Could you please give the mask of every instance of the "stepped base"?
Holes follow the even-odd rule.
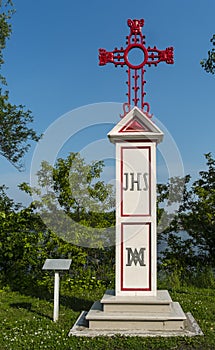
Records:
[[[104,313],[102,309],[102,304],[99,302],[95,302],[91,309],[88,313],[85,319],[89,321],[89,329],[117,329],[126,330],[124,329],[132,330],[132,329],[149,331],[150,330],[180,330],[184,328],[184,322],[186,319],[186,317],[178,303],[172,303],[172,310],[168,312],[156,314],[155,312],[151,313],[150,312],[146,313],[116,312],[108,313]]]
[[[115,296],[113,291],[107,290],[100,303],[99,301],[95,302],[86,316],[86,320],[89,320],[89,329],[119,329],[126,330],[124,329],[155,330],[180,330],[184,328],[184,322],[186,317],[178,302],[173,302],[168,292],[169,291],[158,291],[156,298],[151,296],[145,297],[140,296],[134,297]]]
[[[191,314],[185,315],[178,302],[173,302],[168,292],[169,291],[158,291],[157,296],[155,297],[144,297],[140,296],[134,297],[115,296],[113,291],[107,291],[101,301],[95,302],[88,313],[83,312],[71,330],[69,335],[85,335],[89,336],[118,334],[147,336],[152,335],[166,336],[181,335],[198,335],[203,334],[193,318]]]

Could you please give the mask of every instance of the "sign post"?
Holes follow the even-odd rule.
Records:
[[[60,270],[61,272],[64,271],[69,270],[72,260],[70,259],[46,259],[42,269],[45,270],[53,270],[54,272],[54,302],[53,321],[56,322],[57,322],[59,317],[59,300],[60,280]]]
[[[59,295],[60,283],[60,279],[59,272],[57,271],[55,271],[54,280],[54,304],[53,321],[56,322],[58,320],[59,316]]]

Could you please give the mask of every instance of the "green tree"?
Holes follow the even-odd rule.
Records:
[[[183,177],[171,177],[166,184],[157,184],[157,216],[158,232],[163,233],[169,231],[176,214],[178,208],[181,204],[183,200],[186,195],[186,184],[190,181],[190,176]]]
[[[39,137],[33,129],[29,127],[29,123],[33,123],[33,117],[30,110],[26,110],[24,105],[16,105],[9,102],[9,92],[4,88],[7,84],[5,78],[0,74],[0,147],[0,155],[4,157],[20,170],[22,169],[22,158],[28,150],[30,146],[30,141],[38,141]],[[0,71],[4,63],[3,54],[3,50],[5,49],[7,40],[10,36],[12,32],[10,21],[11,17],[14,12],[13,4],[11,0],[4,1],[6,2],[0,1],[0,6]]]
[[[20,185],[21,189],[35,196],[31,206],[36,214],[39,215],[46,228],[46,232],[47,237],[55,237],[55,243],[59,242],[53,247],[53,251],[60,257],[62,252],[69,257],[71,252],[75,251],[77,253],[72,255],[72,261],[78,262],[77,255],[79,250],[79,255],[82,256],[82,266],[80,260],[72,270],[68,283],[77,285],[79,280],[83,288],[98,280],[103,280],[108,287],[114,276],[114,246],[109,246],[115,242],[115,210],[113,210],[115,204],[112,186],[104,183],[101,179],[101,174],[103,170],[103,162],[94,162],[88,164],[82,159],[78,153],[70,153],[66,159],[59,158],[53,168],[47,161],[42,162],[41,168],[38,173],[38,186],[32,189],[28,184],[24,183]],[[53,256],[49,248],[49,257]]]
[[[20,204],[16,204],[13,200],[8,197],[6,193],[7,188],[1,185],[0,190],[0,280],[3,285],[8,284],[11,288],[27,292],[34,292],[38,289],[45,288],[53,286],[53,277],[41,270],[46,258],[72,258],[72,263],[71,274],[75,277],[79,276],[81,271],[86,263],[87,253],[83,250],[64,241],[45,226],[40,216],[36,212],[33,204],[24,209]]]
[[[214,74],[215,70],[215,49],[213,46],[212,48],[212,49],[208,51],[208,57],[206,59],[202,59],[200,62],[201,66],[205,69],[205,71],[209,73]],[[210,40],[212,44],[214,46],[215,46],[215,33]]]
[[[168,247],[163,253],[162,264],[167,273],[173,273],[177,270],[180,274],[181,279],[187,279],[198,272],[205,271],[206,267],[212,270],[215,266],[215,161],[210,153],[205,154],[207,169],[199,172],[199,179],[190,184],[190,178],[188,175],[183,195],[182,202],[178,210],[163,236],[167,243]],[[180,234],[184,231],[183,238]]]
[[[87,165],[78,153],[70,153],[66,159],[59,158],[54,167],[45,161],[41,163],[41,168],[38,174],[38,185],[36,189],[29,189],[25,183],[20,187],[37,193],[37,199],[36,204],[41,216],[48,227],[50,228],[65,240],[74,244],[87,247],[96,247],[100,248],[110,245],[110,240],[113,240],[114,228],[114,213],[113,209],[115,204],[112,185],[106,184],[100,178],[103,168],[103,162],[93,162]]]
[[[188,195],[182,206],[177,219],[177,227],[182,227],[192,238],[192,244],[196,247],[199,261],[203,264],[207,264],[215,268],[215,161],[210,153],[205,154],[207,169],[199,172],[200,178],[193,183],[188,193]]]

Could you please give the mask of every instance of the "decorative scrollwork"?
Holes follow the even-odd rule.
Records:
[[[174,50],[173,47],[170,47],[166,48],[166,50],[160,51],[159,54],[159,59],[160,61],[164,61],[168,64],[172,64],[174,63],[173,50]]]
[[[108,52],[104,49],[99,49],[99,65],[105,65],[110,62],[113,62],[113,54],[112,52]]]
[[[135,20],[128,19],[127,23],[130,28],[130,35],[136,35],[141,33],[142,28],[144,25],[144,19],[139,19],[141,20],[133,19]]]
[[[157,46],[146,48],[145,43],[145,37],[142,33],[142,28],[144,25],[144,19],[136,20],[138,19],[128,19],[127,23],[130,28],[130,33],[127,37],[127,46],[124,50],[123,46],[119,49],[115,48],[113,51],[109,52],[104,49],[99,49],[99,65],[105,65],[108,63],[113,63],[116,67],[119,66],[123,67],[125,64],[127,67],[128,78],[127,82],[128,92],[126,93],[128,100],[123,106],[124,115],[121,117],[124,117],[130,110],[132,105],[139,106],[150,118],[152,116],[149,114],[150,108],[149,103],[144,101],[145,93],[144,89],[146,81],[144,78],[145,69],[145,65],[149,66],[156,65],[161,62],[165,62],[168,64],[174,64],[174,51],[173,47],[169,47],[164,50],[160,50],[155,47]],[[128,57],[129,52],[134,49],[140,50],[144,57],[142,62],[138,63],[140,64],[131,63]]]

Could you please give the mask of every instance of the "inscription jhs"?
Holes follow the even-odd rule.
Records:
[[[128,191],[126,190],[133,191],[135,190],[140,191],[146,191],[149,189],[148,180],[148,173],[141,173],[139,172],[135,174],[136,173],[129,173],[125,172],[124,175],[124,182],[125,186],[123,188],[124,191]]]
[[[139,263],[140,266],[146,266],[145,261],[145,256],[144,251],[145,253],[146,248],[140,248],[139,253],[136,247],[133,251],[132,248],[126,248],[127,252],[127,262],[126,266],[132,266],[132,262],[133,264],[134,262],[135,266]]]

